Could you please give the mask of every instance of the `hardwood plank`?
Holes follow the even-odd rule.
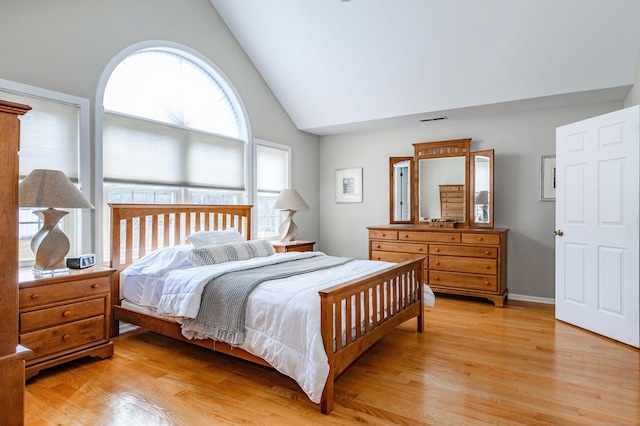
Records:
[[[637,425],[640,418],[640,351],[555,320],[553,306],[510,301],[503,309],[496,309],[491,303],[452,296],[438,296],[435,308],[425,309],[425,333],[416,333],[414,320],[409,321],[375,344],[336,380],[334,409],[329,416],[322,415],[292,380],[270,369],[141,330],[126,333],[115,339],[115,356],[111,359],[99,361],[88,358],[43,371],[26,384],[26,425],[96,425],[313,424],[427,425],[526,424],[534,425]]]

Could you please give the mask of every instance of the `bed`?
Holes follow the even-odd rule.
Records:
[[[324,274],[316,280],[316,275],[302,275],[290,278],[274,279],[258,285],[249,298],[246,309],[247,341],[241,344],[222,342],[218,340],[186,337],[182,324],[191,320],[168,313],[161,308],[142,307],[123,298],[124,282],[131,279],[131,271],[154,254],[169,250],[182,250],[188,236],[197,232],[236,231],[251,243],[251,219],[251,205],[159,205],[111,204],[111,267],[115,269],[112,292],[113,312],[112,334],[116,336],[122,321],[177,339],[276,369],[295,379],[312,401],[319,404],[322,413],[329,414],[333,408],[334,383],[337,376],[370,347],[397,326],[413,318],[417,318],[417,332],[423,331],[424,288],[422,284],[422,257],[397,264],[358,260],[348,261],[325,271],[311,272],[311,274]],[[303,309],[314,317],[301,320],[281,320],[282,323],[305,323],[306,327],[317,327],[319,332],[305,331],[308,335],[317,335],[315,346],[311,345],[306,360],[313,359],[306,372],[291,374],[287,366],[269,355],[268,351],[253,347],[252,342],[264,334],[262,329],[254,332],[252,327],[278,328],[252,318],[252,305],[263,308],[270,302],[269,292],[281,295],[291,291],[294,301],[312,298],[310,307]],[[246,261],[255,263],[284,262],[285,256],[315,258],[306,260],[324,261],[331,257],[319,252],[307,253],[284,253],[202,267],[217,271],[219,267],[242,269],[239,265]],[[296,374],[314,375],[325,367],[314,367],[313,361],[318,366],[326,365],[326,373],[318,379],[311,379],[317,389],[320,380],[320,392],[311,393]],[[175,275],[193,272],[180,270],[163,273],[163,287],[170,287]],[[287,301],[287,313],[292,303]]]

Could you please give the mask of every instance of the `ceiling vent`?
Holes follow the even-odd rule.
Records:
[[[428,118],[420,120],[422,122],[429,122],[434,121],[445,120],[449,117],[443,116],[442,117]]]

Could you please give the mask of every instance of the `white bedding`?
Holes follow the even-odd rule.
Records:
[[[320,330],[320,300],[318,291],[349,280],[372,273],[393,265],[392,263],[357,259],[332,269],[318,271],[281,280],[268,281],[259,285],[251,294],[248,300],[246,316],[246,336],[241,348],[265,360],[280,372],[294,379],[313,402],[319,403],[328,375],[329,368]],[[322,254],[318,252],[291,252],[247,260],[197,267],[184,265],[178,260],[171,261],[175,269],[136,264],[122,272],[121,279],[122,296],[155,311],[160,315],[170,317],[179,322],[185,318],[194,318],[198,312],[202,288],[212,278],[226,272]],[[425,291],[426,303],[431,304],[432,291],[426,287]],[[152,273],[143,276],[143,272]]]

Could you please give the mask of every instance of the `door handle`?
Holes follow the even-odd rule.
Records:
[[[562,230],[558,230],[553,232],[554,236],[563,236],[564,234]]]

